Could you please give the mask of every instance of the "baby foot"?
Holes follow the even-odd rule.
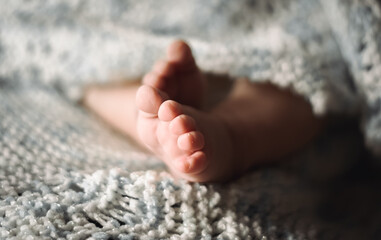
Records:
[[[184,42],[180,40],[172,43],[167,49],[167,59],[157,62],[150,73],[144,77],[143,83],[136,95],[136,101],[139,112],[137,122],[137,129],[141,142],[147,146],[152,152],[162,159],[176,176],[192,181],[200,182],[226,178],[230,169],[231,141],[224,123],[218,118],[214,117],[210,114],[204,113],[195,109],[201,106],[206,88],[206,82],[205,78],[197,66],[189,46]]]
[[[125,89],[115,88],[107,90],[89,88],[83,102],[115,127],[127,133],[142,144],[147,146],[158,157],[162,159],[176,176],[192,181],[199,182],[226,180],[249,169],[255,165],[266,163],[279,159],[297,150],[319,133],[325,124],[325,119],[320,119],[315,117],[310,105],[301,97],[297,96],[288,90],[280,89],[270,84],[251,83],[247,80],[236,80],[232,90],[227,98],[207,113],[195,109],[200,107],[205,90],[205,79],[196,65],[189,46],[179,40],[169,47],[166,60],[156,64],[152,71],[145,76],[143,86],[131,86]],[[136,97],[136,104],[131,104],[131,97]]]
[[[190,181],[201,182],[219,180],[228,178],[234,172],[231,163],[231,148],[232,144],[226,126],[220,119],[169,99],[167,94],[150,86],[144,85],[139,88],[136,96],[136,100],[139,111],[137,122],[137,128],[140,139],[154,154],[164,161],[174,174],[174,175]]]
[[[197,66],[189,46],[184,41],[178,40],[170,45],[167,50],[167,55],[165,60],[158,61],[154,66],[151,72],[145,75],[143,79],[143,84],[156,88],[168,94],[169,98],[171,99],[187,105],[199,108],[202,104],[206,88],[206,81],[204,76]]]

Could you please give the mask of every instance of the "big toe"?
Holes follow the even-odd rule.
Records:
[[[156,88],[150,86],[144,85],[142,85],[138,90],[136,94],[136,105],[139,110],[144,112],[150,114],[157,116],[160,107],[162,103],[168,99],[168,95],[165,93]]]
[[[195,61],[193,56],[192,53],[191,49],[187,43],[181,40],[177,40],[170,44],[170,45],[167,50],[167,57],[169,62],[174,63],[181,67],[188,68],[192,68],[196,67]]]

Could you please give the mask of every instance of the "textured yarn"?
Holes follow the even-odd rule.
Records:
[[[191,1],[95,1],[73,0],[44,1],[0,0],[0,139],[0,239],[381,239],[380,176],[378,167],[381,145],[381,60],[380,1],[335,0]],[[355,119],[328,129],[316,140],[280,164],[253,169],[238,179],[222,184],[193,184],[173,179],[162,162],[139,149],[132,141],[115,132],[78,104],[85,86],[141,77],[163,53],[167,45],[175,38],[184,38],[191,44],[201,70],[238,77],[245,76],[254,81],[270,81],[282,87],[289,87],[310,102],[316,114],[349,114]]]

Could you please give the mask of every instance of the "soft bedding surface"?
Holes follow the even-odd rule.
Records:
[[[369,159],[359,139],[359,133],[347,131],[353,127],[343,127],[323,136],[301,153],[290,157],[291,161],[280,165],[255,169],[239,179],[226,184],[192,184],[172,179],[158,160],[138,150],[133,144],[110,130],[91,115],[63,99],[54,89],[35,86],[26,88],[9,85],[2,81],[0,93],[0,148],[0,239],[167,239],[376,239],[380,237],[379,221],[381,216],[379,185],[381,181],[377,171],[369,167]]]
[[[87,1],[80,0],[60,1],[0,1],[0,128],[0,239],[364,239],[381,239],[381,205],[379,158],[381,137],[380,72],[380,1],[299,0],[279,1],[206,1]],[[281,87],[289,87],[309,101],[316,114],[351,114],[349,119],[328,129],[316,140],[279,164],[255,168],[240,178],[224,184],[192,184],[172,178],[159,160],[143,152],[131,141],[112,130],[77,103],[86,85],[141,76],[158,59],[169,42],[178,37],[186,38],[192,46],[200,67],[205,71],[237,77],[245,76],[254,81],[271,81]]]

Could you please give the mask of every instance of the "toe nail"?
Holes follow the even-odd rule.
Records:
[[[185,167],[186,165],[186,168],[188,172],[191,171],[191,170],[193,166],[193,159],[191,157],[187,157]]]

